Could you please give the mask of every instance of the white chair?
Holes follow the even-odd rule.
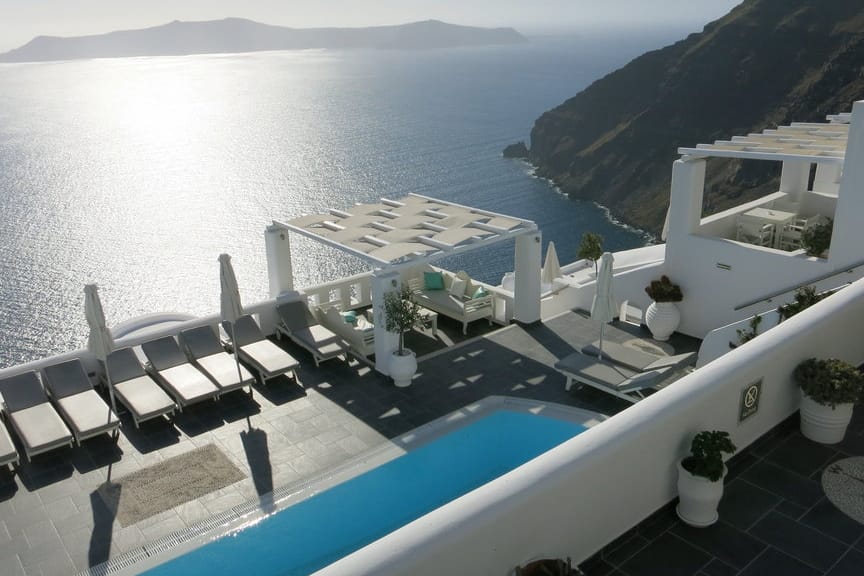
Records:
[[[823,222],[825,218],[821,214],[808,217],[798,217],[790,223],[785,225],[781,231],[780,246],[781,250],[792,251],[797,250],[803,247],[801,239],[804,231]]]
[[[737,225],[737,231],[736,238],[738,241],[760,246],[771,247],[775,231],[775,225],[770,223],[763,223],[745,220],[740,220]]]

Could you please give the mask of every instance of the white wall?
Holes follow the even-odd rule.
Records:
[[[666,270],[671,279],[681,286],[684,298],[678,305],[681,312],[680,332],[702,338],[713,329],[747,317],[778,305],[767,303],[752,306],[739,311],[733,308],[776,291],[796,286],[823,275],[845,270],[832,261],[794,253],[786,253],[721,239],[689,236],[686,241],[667,246]],[[858,269],[853,274],[840,276],[842,282],[862,277],[864,270]],[[729,270],[719,268],[718,264],[731,266]]]
[[[579,563],[675,497],[676,461],[683,456],[694,433],[703,429],[723,429],[729,431],[739,448],[744,448],[798,409],[799,396],[790,374],[800,361],[811,356],[837,357],[856,363],[864,360],[864,349],[860,345],[864,331],[864,282],[857,282],[741,347],[551,451],[318,572],[319,576],[347,574],[437,576],[442,574],[509,575],[515,566],[540,557],[569,557]],[[740,424],[736,417],[743,387],[761,378],[763,385],[759,412]]]

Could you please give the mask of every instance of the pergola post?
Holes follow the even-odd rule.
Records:
[[[808,188],[809,178],[811,166],[810,162],[803,162],[787,160],[782,163],[780,186],[780,191],[787,193],[791,202],[800,202],[803,194]]]
[[[539,321],[541,316],[540,298],[541,294],[541,284],[540,271],[542,266],[541,259],[541,235],[539,231],[532,234],[521,235],[516,238],[514,263],[515,272],[514,309],[514,319],[519,323],[529,324]]]
[[[294,290],[292,263],[291,259],[289,234],[281,227],[274,225],[269,225],[265,232],[265,240],[269,286],[269,294],[271,298],[275,298],[284,293]]]
[[[375,367],[378,372],[389,376],[389,365],[392,354],[398,347],[398,334],[386,331],[386,321],[384,303],[384,297],[386,293],[398,290],[401,285],[399,272],[391,269],[379,269],[374,272],[372,278],[372,304],[374,311],[375,353]]]

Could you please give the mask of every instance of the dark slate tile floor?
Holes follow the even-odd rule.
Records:
[[[675,514],[673,501],[580,566],[586,576],[622,575],[633,576],[864,576],[864,526],[836,508],[825,496],[820,481],[822,473],[829,464],[841,458],[864,455],[864,410],[858,407],[844,442],[828,447],[813,442],[800,435],[797,415],[784,422],[731,460],[718,522],[709,528],[692,528],[681,522]]]

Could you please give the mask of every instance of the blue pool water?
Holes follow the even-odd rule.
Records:
[[[246,573],[258,576],[282,576],[308,574],[321,568],[536,457],[587,429],[579,424],[524,413],[498,411],[389,462],[288,508],[238,533],[221,538],[147,572],[151,576],[190,576]]]

